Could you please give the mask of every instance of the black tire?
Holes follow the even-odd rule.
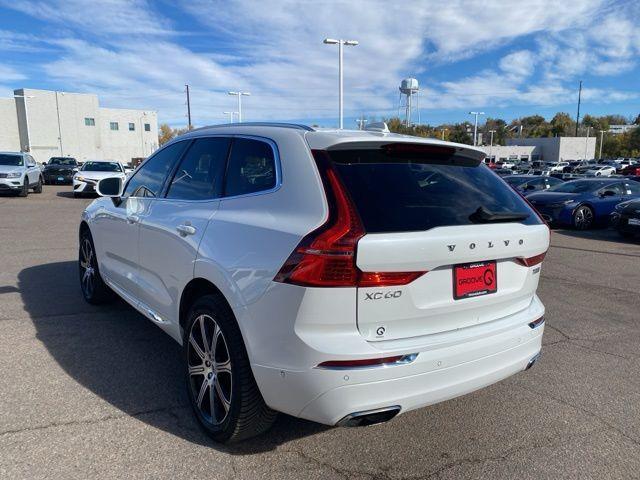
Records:
[[[19,191],[18,196],[21,197],[27,197],[28,195],[29,186],[28,185],[28,179],[26,176],[25,178],[22,189]]]
[[[89,229],[82,231],[80,236],[79,255],[79,261],[78,259],[80,285],[83,297],[87,303],[97,305],[109,302],[114,298],[113,292],[103,281],[100,274],[96,257],[94,244]]]
[[[626,239],[631,239],[635,236],[634,233],[620,230],[618,230],[619,235],[623,238]]]
[[[33,188],[34,193],[38,194],[42,193],[43,187],[43,181],[42,177],[39,177],[38,182],[34,188],[34,190]]]
[[[77,192],[73,192],[73,197],[76,198],[81,198],[81,194]]]
[[[201,426],[212,439],[221,443],[232,443],[258,435],[268,430],[276,419],[277,413],[269,408],[264,401],[253,376],[241,333],[232,312],[224,300],[216,295],[205,295],[196,300],[190,310],[187,318],[183,345],[184,367],[188,395],[195,415]],[[209,346],[207,351],[203,337]]]
[[[580,230],[586,230],[592,227],[595,222],[595,218],[593,210],[589,206],[585,205],[581,205],[574,211],[573,216],[572,222],[575,229]]]

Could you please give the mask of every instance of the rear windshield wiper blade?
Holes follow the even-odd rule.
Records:
[[[481,206],[468,218],[474,223],[494,223],[515,221],[526,220],[531,214],[524,212],[492,212]]]

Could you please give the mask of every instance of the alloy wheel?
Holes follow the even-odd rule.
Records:
[[[590,208],[586,207],[581,207],[576,211],[574,220],[576,228],[581,229],[585,229],[590,227],[593,222],[593,213]]]
[[[224,422],[229,413],[232,397],[232,380],[231,361],[228,346],[224,335],[218,324],[210,315],[202,314],[193,321],[188,338],[188,366],[189,384],[194,402],[201,416],[207,423],[216,426]]]
[[[95,279],[94,254],[92,244],[88,238],[83,238],[80,255],[81,279],[81,284],[84,295],[89,299],[93,296],[95,288]]]

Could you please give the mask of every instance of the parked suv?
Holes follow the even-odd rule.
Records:
[[[45,184],[71,184],[75,173],[79,170],[79,165],[76,159],[71,157],[51,157],[48,162],[44,167],[43,172],[43,176]]]
[[[33,189],[34,193],[41,193],[43,181],[41,171],[32,156],[27,153],[19,152],[0,152],[0,192],[14,192],[23,198],[28,195],[29,189]]]
[[[402,413],[476,390],[533,366],[541,348],[544,308],[536,294],[542,261],[549,244],[549,229],[526,201],[482,163],[483,151],[464,145],[391,134],[381,126],[375,131],[326,131],[286,124],[239,124],[194,130],[170,142],[144,162],[124,184],[121,178],[101,179],[96,188],[101,196],[83,212],[80,228],[79,274],[83,296],[90,304],[106,301],[112,290],[183,345],[184,371],[190,400],[198,420],[216,441],[236,441],[266,431],[278,411],[328,425],[352,426],[382,422]]]

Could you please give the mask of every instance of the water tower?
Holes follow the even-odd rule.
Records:
[[[420,122],[419,116],[420,116],[418,97],[419,89],[419,84],[417,79],[413,78],[404,78],[401,82],[399,89],[401,94],[399,105],[399,109],[404,106],[405,107],[405,122],[407,127],[411,126],[413,109],[416,109],[418,113],[418,122]],[[402,103],[402,96],[406,96],[404,105]],[[413,97],[416,96],[415,107],[413,104]]]

